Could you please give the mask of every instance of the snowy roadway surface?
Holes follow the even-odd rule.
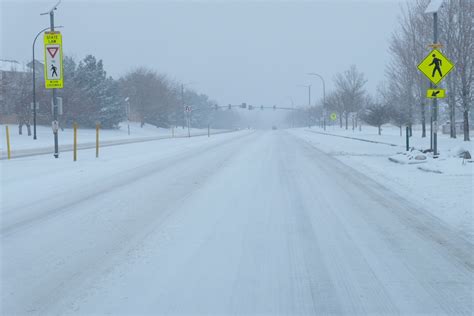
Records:
[[[1,285],[1,315],[107,314],[154,315],[241,314],[295,315],[300,314],[473,314],[473,245],[435,217],[348,166],[330,157],[296,136],[283,131],[242,132],[190,139],[176,139],[104,148],[98,161],[93,158],[93,151],[79,151],[79,162],[74,163],[64,156],[58,162],[46,155],[2,162]]]

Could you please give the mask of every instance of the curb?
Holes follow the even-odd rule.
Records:
[[[401,145],[390,143],[375,141],[359,138],[347,136],[340,135],[322,132],[320,132],[309,130],[306,129],[305,131],[314,133],[319,134],[331,136],[338,137],[355,140],[372,143],[378,144],[382,144],[394,147],[402,147]]]

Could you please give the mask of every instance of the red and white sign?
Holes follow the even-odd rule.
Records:
[[[51,58],[55,58],[55,56],[59,50],[59,47],[47,47],[47,50],[48,52],[51,57]]]
[[[63,77],[62,76],[61,71],[62,70],[60,56],[59,52],[60,48],[60,45],[56,44],[51,44],[46,46],[46,59],[47,71],[46,76],[48,80],[58,80]]]

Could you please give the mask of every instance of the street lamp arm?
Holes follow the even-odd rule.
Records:
[[[325,131],[326,129],[326,95],[325,82],[324,78],[320,74],[312,72],[313,73],[306,73],[309,75],[316,76],[320,78],[322,82],[323,86],[323,126]]]
[[[34,50],[35,43],[40,34],[41,34],[51,28],[49,27],[47,27],[43,29],[39,32],[37,34],[34,39],[33,43],[32,47],[33,45],[33,52]],[[63,26],[57,26],[54,28],[63,28]]]
[[[320,78],[323,84],[323,93],[325,96],[325,82],[324,78],[320,75],[316,73],[308,73],[308,75],[311,75],[316,76]]]

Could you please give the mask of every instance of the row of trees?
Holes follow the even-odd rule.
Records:
[[[431,103],[427,101],[426,91],[429,87],[429,80],[417,70],[417,66],[429,51],[428,45],[433,42],[433,15],[423,13],[430,0],[412,0],[401,11],[398,28],[391,37],[389,49],[391,60],[386,69],[386,80],[380,83],[375,94],[371,96],[365,91],[366,77],[353,65],[347,70],[334,76],[335,89],[328,94],[323,112],[323,99],[316,106],[291,115],[290,120],[298,119],[299,124],[310,125],[325,114],[327,121],[331,112],[337,113],[340,126],[347,128],[351,122],[353,128],[357,127],[361,120],[370,125],[378,126],[380,131],[381,124],[390,122],[398,127],[408,126],[410,135],[412,134],[412,125],[420,122],[422,138],[427,136],[427,126],[431,113]],[[439,27],[440,41],[443,45],[442,51],[454,62],[455,68],[441,85],[447,92],[447,98],[440,101],[440,122],[450,122],[452,138],[456,137],[455,121],[462,118],[464,139],[469,141],[469,122],[471,106],[473,100],[474,58],[474,1],[456,0],[445,0],[439,14]]]
[[[76,121],[80,126],[91,127],[99,122],[103,128],[117,128],[119,123],[127,119],[140,122],[142,126],[147,123],[166,128],[186,124],[188,118],[192,127],[204,127],[211,123],[214,128],[228,128],[235,127],[239,120],[238,114],[227,111],[215,111],[215,102],[205,95],[186,88],[180,83],[173,81],[151,69],[142,67],[133,70],[116,80],[106,73],[103,61],[89,55],[78,62],[67,55],[64,59],[64,88],[58,91],[58,96],[63,98],[63,113],[60,117],[61,126],[69,126]],[[23,124],[27,126],[29,134],[32,121],[32,110],[30,106],[32,98],[32,73],[27,71],[11,71],[14,75],[6,80],[2,80],[2,84],[7,84],[4,101],[10,110],[1,109],[12,113],[2,113],[2,115],[13,114],[17,117],[21,132]],[[51,124],[51,92],[44,88],[44,82],[41,74],[37,74],[37,99],[40,104],[40,108],[38,112],[38,123],[43,124]],[[184,105],[192,106],[193,112],[187,116],[184,112]]]

